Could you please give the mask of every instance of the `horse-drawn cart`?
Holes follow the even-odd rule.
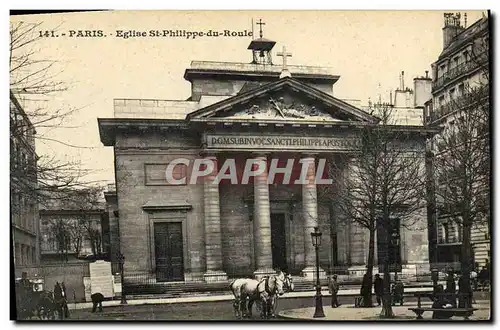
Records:
[[[30,281],[23,274],[23,278],[16,280],[15,288],[16,298],[17,320],[23,320],[32,319],[35,315],[38,319],[45,320],[53,320],[57,318],[62,319],[69,316],[69,312],[67,308],[67,303],[64,284],[61,285],[57,282],[53,293],[43,290],[43,282],[39,280]]]

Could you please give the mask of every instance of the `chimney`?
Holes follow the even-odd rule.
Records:
[[[443,39],[443,50],[450,45],[450,44],[457,35],[465,29],[461,24],[461,13],[452,14],[454,13],[445,13],[444,16]]]
[[[402,71],[401,74],[401,90],[404,90],[404,71]]]
[[[420,77],[414,78],[414,103],[413,105],[415,108],[420,107],[424,107],[425,102],[432,98],[432,79],[428,77],[428,71],[426,71],[426,77]]]

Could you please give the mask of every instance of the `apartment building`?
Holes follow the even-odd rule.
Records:
[[[29,118],[18,99],[11,90],[10,92],[10,217],[11,223],[14,265],[18,266],[35,265],[39,263],[39,232],[38,209],[36,198],[37,172],[37,156],[35,150],[35,137],[36,132]]]
[[[443,129],[441,137],[450,130],[458,129],[456,122],[464,111],[477,111],[476,107],[471,106],[476,98],[484,101],[489,110],[489,18],[485,15],[467,28],[467,15],[447,13],[444,16],[443,39],[443,49],[437,60],[432,65],[432,99],[425,103],[425,125],[440,125]],[[434,254],[435,262],[456,263],[460,262],[462,242],[462,230],[460,221],[456,221],[457,214],[440,211],[438,206],[435,217],[431,219],[429,225],[435,236],[430,240],[430,255]],[[483,265],[490,259],[490,236],[489,219],[472,225],[471,241],[473,252],[473,261]],[[441,136],[437,136],[427,145],[435,157],[444,157],[446,150],[438,150],[437,144]],[[439,181],[435,189],[440,189]],[[435,203],[440,204],[439,196]]]

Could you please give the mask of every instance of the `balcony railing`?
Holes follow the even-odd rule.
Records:
[[[457,77],[469,72],[487,63],[488,61],[488,53],[482,53],[482,54],[473,59],[466,62],[462,63],[455,67],[449,70],[442,76],[436,79],[433,83],[433,90],[437,89],[443,86],[447,83],[450,82]]]
[[[477,105],[485,104],[488,102],[489,94],[489,88],[485,86],[464,94],[460,96],[453,99],[447,103],[439,107],[432,109],[430,116],[426,117],[427,122],[433,122],[454,111],[463,109]]]

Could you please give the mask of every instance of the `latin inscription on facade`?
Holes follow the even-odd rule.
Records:
[[[218,135],[206,134],[206,140],[207,148],[212,149],[263,149],[296,150],[326,150],[349,151],[358,149],[360,145],[360,139],[351,137],[299,137],[295,136],[291,137],[281,136],[244,136],[222,135]]]

